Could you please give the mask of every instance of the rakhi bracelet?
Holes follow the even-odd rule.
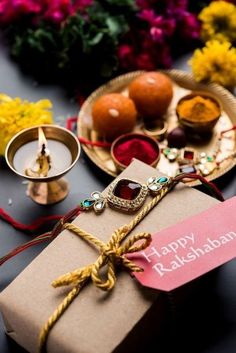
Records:
[[[155,177],[155,176],[148,178],[147,182],[143,184],[133,180],[124,178],[120,179],[117,179],[110,185],[107,196],[97,191],[92,192],[91,197],[84,200],[79,204],[81,208],[86,211],[93,209],[97,213],[102,213],[107,206],[128,213],[132,213],[140,209],[148,195],[155,196],[159,194],[164,189],[170,189],[184,179],[195,179],[199,180],[213,192],[220,201],[224,200],[222,195],[215,185],[209,182],[202,176],[195,174],[181,174],[173,178],[163,176],[161,177]]]
[[[209,182],[203,177],[199,175],[189,174],[180,174],[174,178],[158,177],[152,177],[148,179],[146,184],[143,184],[126,179],[121,179],[113,182],[110,187],[110,198],[107,197],[96,191],[92,193],[91,198],[85,200],[78,206],[69,212],[57,222],[52,231],[40,235],[12,250],[0,258],[0,266],[13,257],[27,249],[40,243],[47,242],[57,237],[57,236],[63,229],[63,224],[66,222],[70,222],[84,210],[86,211],[94,209],[96,213],[102,212],[107,204],[119,210],[127,212],[133,212],[142,206],[147,195],[150,194],[156,196],[167,189],[167,192],[178,183],[186,179],[200,180],[209,190],[215,197],[221,201],[225,201],[221,193],[213,183]],[[135,201],[138,196],[133,200],[128,200],[117,198],[115,195],[113,201],[114,189],[121,180],[128,181],[142,188],[143,187],[144,192],[140,194],[140,199],[137,200],[137,204],[133,205],[130,201]],[[4,212],[4,214],[0,215],[4,221],[6,221],[14,227],[14,228],[25,231],[30,229],[32,230],[46,222],[48,220],[57,219],[61,216],[51,216],[38,220],[31,225],[30,226],[21,224]],[[127,200],[129,204],[125,204]]]

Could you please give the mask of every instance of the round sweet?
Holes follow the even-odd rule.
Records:
[[[121,94],[117,93],[112,93],[101,96],[94,104],[92,108],[93,127],[98,133],[102,137],[104,137],[108,140],[112,140],[121,135],[130,132],[134,127],[136,123],[137,116],[137,112],[135,106],[133,102],[130,98],[126,97]]]
[[[169,77],[161,73],[157,72],[147,72],[134,79],[129,86],[129,96],[134,102],[139,114],[145,119],[150,120],[158,119],[165,114],[172,99],[173,95],[173,90],[172,83]]]

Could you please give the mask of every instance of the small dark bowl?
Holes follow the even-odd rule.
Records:
[[[158,142],[153,138],[144,134],[138,133],[128,133],[120,136],[115,140],[113,142],[111,148],[111,156],[116,166],[119,171],[123,171],[128,165],[122,164],[116,157],[114,152],[116,147],[120,144],[129,140],[133,138],[137,138],[148,142],[153,146],[157,153],[157,158],[150,164],[148,164],[155,168],[160,158],[160,150]],[[135,155],[133,158],[137,158]]]
[[[179,124],[183,126],[183,127],[198,133],[207,133],[211,132],[218,121],[221,115],[222,109],[221,103],[215,98],[211,95],[205,92],[201,91],[195,91],[189,94],[188,94],[180,99],[177,104],[176,109],[176,114],[178,118],[179,122]],[[190,120],[186,117],[180,115],[177,110],[178,106],[184,101],[189,100],[195,97],[200,96],[204,98],[209,99],[216,104],[219,109],[220,112],[212,119],[208,121],[194,121]]]

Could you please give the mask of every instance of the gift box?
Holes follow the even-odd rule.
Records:
[[[159,291],[143,287],[128,273],[124,271],[117,274],[117,282],[115,288],[109,293],[102,291],[89,282],[80,293],[53,328],[48,338],[47,347],[47,353],[102,353],[136,351],[141,341],[148,340],[150,335],[155,335],[165,316],[165,308],[162,296]],[[68,288],[53,288],[51,284],[53,280],[65,273],[94,262],[98,256],[97,250],[71,232],[65,230],[0,294],[0,307],[5,323],[7,334],[28,351],[33,353],[37,352],[39,332],[43,325],[68,292]],[[218,201],[196,190],[180,183],[176,188],[168,193],[161,201],[141,222],[130,235],[145,231],[154,234],[163,229],[215,205]],[[104,213],[84,212],[75,219],[74,223],[83,229],[105,242],[109,240],[114,230],[121,226],[130,222],[134,215],[120,212],[107,207]],[[134,180],[144,184],[149,177],[158,175],[158,171],[143,163],[135,160],[119,177]],[[147,197],[146,202],[150,201],[151,197]],[[107,188],[104,193],[108,192]]]

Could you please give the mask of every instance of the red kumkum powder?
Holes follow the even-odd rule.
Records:
[[[158,158],[159,152],[151,142],[137,138],[130,138],[130,139],[120,143],[114,146],[114,148],[113,152],[116,159],[122,164],[126,166],[128,166],[131,162],[133,158],[135,158],[150,165]]]

